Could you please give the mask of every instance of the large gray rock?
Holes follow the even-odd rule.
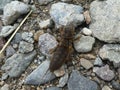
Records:
[[[74,71],[71,73],[70,78],[68,82],[68,90],[99,90],[98,85],[93,81],[89,79],[88,79],[80,74],[79,72],[75,70],[76,71]]]
[[[95,39],[94,38],[90,36],[86,36],[82,35],[80,38],[74,41],[74,46],[76,51],[79,52],[83,52],[83,53],[91,51],[93,46],[95,42]]]
[[[25,70],[31,62],[35,56],[36,55],[36,51],[34,51],[28,54],[25,54],[17,53],[12,56],[6,60],[4,65],[3,65],[1,69],[5,71],[6,73],[7,74],[11,77],[19,77],[22,73],[22,72],[26,71]]]
[[[49,34],[50,33],[47,33],[40,35],[39,40],[39,44],[38,45],[40,48],[40,50],[43,54],[48,55],[49,55],[51,50],[55,49],[58,44],[58,43],[55,38],[55,37]]]
[[[105,45],[101,48],[99,52],[99,56],[104,60],[108,60],[112,62],[113,62],[115,68],[116,67],[120,67],[120,45],[118,44],[107,44]]]
[[[38,68],[33,71],[30,75],[28,75],[24,82],[25,84],[38,85],[44,84],[54,79],[55,77],[55,76],[51,71],[50,73],[49,67],[50,61],[49,60],[45,60],[42,64],[40,64]]]
[[[10,1],[15,1],[13,0],[0,0],[0,13],[2,13],[3,9],[6,4],[12,2]]]
[[[13,23],[20,15],[28,13],[30,11],[30,7],[22,2],[16,1],[12,1],[12,2],[7,4],[4,8],[3,13],[3,21],[4,25],[8,25]]]
[[[108,0],[102,1],[96,0],[92,2],[90,6],[90,12],[92,20],[91,24],[90,25],[90,29],[92,30],[93,34],[94,37],[98,38],[98,39],[109,43],[118,42],[120,43],[120,20],[119,22],[120,18],[120,0]]]
[[[84,17],[82,13],[83,12],[83,8],[79,5],[68,4],[66,3],[65,3],[60,2],[56,3],[51,6],[50,13],[51,18],[53,19],[57,27],[61,27],[59,26],[63,25],[65,26],[71,23],[76,26],[81,24],[84,20]]]

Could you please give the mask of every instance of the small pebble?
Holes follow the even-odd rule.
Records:
[[[90,14],[88,10],[84,12],[83,13],[84,17],[86,22],[86,24],[90,24],[91,20]]]
[[[97,66],[103,66],[103,63],[100,57],[97,57],[94,62],[94,65]]]
[[[27,53],[33,51],[34,47],[34,45],[30,43],[23,41],[22,40],[19,44],[19,52],[23,53]]]
[[[80,61],[81,65],[86,69],[89,69],[93,67],[93,65],[90,61],[83,58],[81,58]]]
[[[109,88],[111,87],[105,86],[101,89],[104,90],[113,90]]]
[[[54,75],[55,73],[56,77],[60,77],[64,75],[65,73],[65,71],[64,64],[61,68],[55,71],[54,70]]]
[[[52,26],[52,22],[51,19],[46,19],[48,20],[41,21],[39,24],[40,28],[43,29],[48,28]]]
[[[92,35],[92,31],[89,29],[85,27],[82,29],[82,32],[83,34],[88,36]]]

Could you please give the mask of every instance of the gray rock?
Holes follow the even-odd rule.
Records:
[[[82,35],[80,38],[74,41],[74,47],[77,52],[82,52],[83,53],[91,51],[93,46],[95,42],[95,39],[94,38],[90,36],[86,36]]]
[[[41,5],[45,5],[53,1],[54,0],[38,0],[39,4]]]
[[[0,32],[0,36],[2,37],[6,37],[12,33],[15,29],[15,27],[13,26],[3,26],[1,31]]]
[[[79,5],[68,4],[66,3],[65,3],[60,2],[56,3],[51,6],[50,13],[51,18],[53,19],[57,27],[59,27],[63,25],[65,26],[71,24],[71,23],[76,26],[81,24],[84,20],[84,17],[82,13],[83,12],[83,8]]]
[[[3,85],[5,86],[2,86],[0,90],[10,90],[9,87],[11,87],[7,84]]]
[[[102,1],[96,0],[92,2],[90,6],[90,12],[92,20],[91,24],[90,25],[90,29],[92,30],[93,34],[94,37],[98,38],[98,39],[109,43],[118,42],[120,43],[120,20],[119,22],[120,18],[120,11],[119,13],[120,5],[120,0],[108,0]]]
[[[12,1],[12,2],[7,4],[4,8],[3,13],[3,21],[4,25],[8,25],[13,23],[20,15],[28,13],[30,11],[30,7],[27,5],[19,1]]]
[[[113,62],[115,68],[116,67],[120,67],[120,45],[118,44],[107,44],[105,45],[101,48],[99,52],[99,56],[104,60],[108,60],[112,62]]]
[[[51,27],[53,23],[51,19],[46,19],[48,20],[41,21],[39,24],[40,28],[42,29],[46,28]]]
[[[54,87],[49,87],[44,90],[62,90],[62,88]]]
[[[110,70],[108,65],[106,65],[102,67],[95,67],[97,68],[93,70],[97,75],[99,77],[105,81],[111,81],[115,76],[114,72],[111,70]]]
[[[1,69],[5,71],[10,77],[19,77],[22,73],[22,72],[26,71],[25,70],[31,62],[35,56],[36,55],[36,51],[33,51],[33,52],[26,54],[17,53],[12,56],[6,60],[4,65],[3,65]]]
[[[93,65],[90,61],[83,58],[81,58],[80,61],[81,65],[86,69],[89,69],[93,67]]]
[[[63,77],[60,78],[59,83],[57,86],[59,87],[63,87],[67,84],[69,75],[68,74],[67,72]]]
[[[68,82],[68,90],[100,90],[97,88],[99,88],[96,82],[92,81],[93,80],[88,79],[80,74],[79,72],[75,70],[75,71],[72,72],[70,76],[70,78]]]
[[[103,63],[100,57],[97,57],[94,62],[94,65],[97,66],[103,66]]]
[[[40,34],[39,40],[39,44],[38,45],[40,48],[41,53],[46,54],[44,55],[49,55],[50,54],[50,50],[53,50],[58,44],[58,43],[55,38],[56,37],[54,37],[48,33],[46,33],[41,35]]]
[[[10,57],[11,56],[16,52],[14,48],[12,46],[8,46],[6,49],[6,57]]]
[[[112,87],[116,90],[120,90],[120,83],[115,81],[112,81]]]
[[[0,15],[2,13],[3,9],[6,4],[12,2],[10,1],[15,1],[13,0],[0,0]]]
[[[16,33],[16,34],[11,42],[11,44],[16,44],[20,43],[20,42],[22,39],[22,37],[20,33]]]
[[[23,53],[27,53],[33,51],[34,47],[34,45],[30,43],[23,41],[21,41],[19,45],[19,52]]]
[[[25,84],[38,85],[44,84],[54,79],[55,79],[55,75],[51,72],[50,73],[49,67],[50,61],[49,60],[45,60],[42,64],[39,65],[37,69],[36,69],[29,75],[27,77],[24,82]]]
[[[30,43],[34,43],[33,37],[33,33],[31,32],[23,32],[21,36],[23,40],[24,40]]]

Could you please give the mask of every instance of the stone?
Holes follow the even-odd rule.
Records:
[[[65,73],[65,69],[64,65],[59,69],[54,71],[54,74],[57,76],[55,77],[60,77],[64,75]]]
[[[116,90],[120,90],[120,83],[113,80],[111,83],[113,88]]]
[[[92,71],[95,72],[97,76],[104,80],[105,81],[112,81],[110,80],[114,79],[115,75],[113,71],[109,69],[109,67],[110,66],[106,65],[101,67],[95,67],[97,68]]]
[[[10,35],[15,29],[15,27],[13,26],[7,25],[9,26],[3,26],[1,31],[0,32],[0,36],[2,37],[6,37]]]
[[[16,44],[20,43],[20,42],[22,39],[22,37],[20,33],[16,33],[16,34],[11,42],[11,44]]]
[[[89,29],[85,27],[85,28],[82,29],[82,33],[85,35],[89,36],[92,35],[92,31]]]
[[[68,79],[68,83],[67,87],[68,85],[68,90],[100,90],[97,88],[99,88],[96,82],[93,81],[83,76],[78,72],[80,71],[74,70],[71,74],[69,80]]]
[[[120,11],[119,13],[120,5],[120,0],[108,0],[102,1],[96,0],[92,2],[90,6],[90,12],[92,21],[90,25],[90,29],[92,30],[93,34],[93,36],[102,41],[110,43],[116,43],[116,42],[120,43],[120,26],[119,28],[120,24],[119,20],[120,16]]]
[[[35,41],[39,41],[40,34],[41,35],[44,33],[43,30],[38,30],[40,31],[36,31],[34,35],[34,39]]]
[[[99,54],[99,56],[104,60],[110,60],[108,61],[113,62],[114,67],[120,67],[120,45],[118,44],[106,44],[100,49]]]
[[[39,25],[41,29],[45,29],[51,27],[52,25],[53,24],[51,19],[46,19],[48,20],[41,21],[39,24]]]
[[[66,74],[60,78],[59,83],[57,86],[58,87],[63,87],[67,84],[69,76],[68,73],[64,73]]]
[[[3,85],[5,86],[2,86],[0,90],[10,90],[9,87],[11,87],[7,84]]]
[[[103,66],[103,63],[100,57],[99,56],[95,59],[94,63],[94,66]]]
[[[30,43],[34,43],[33,37],[33,33],[31,32],[23,32],[21,36],[23,40],[24,40]]]
[[[85,69],[89,69],[93,67],[93,65],[90,61],[83,58],[80,59],[80,63]]]
[[[0,51],[2,49],[5,43],[5,39],[2,37],[0,37]]]
[[[95,39],[94,38],[90,36],[86,36],[82,35],[82,36],[73,42],[75,50],[78,52],[87,53],[85,52],[90,52],[91,51],[93,46],[95,42]]]
[[[48,33],[43,33],[45,34],[40,35],[38,45],[40,48],[40,52],[44,54],[45,55],[49,55],[51,50],[55,49],[57,47],[58,43],[56,40],[54,36],[53,36]]]
[[[2,14],[4,6],[14,0],[0,0],[0,14]]]
[[[54,0],[38,0],[39,4],[41,5],[45,5],[53,1]]]
[[[57,2],[59,3],[54,3],[51,7],[50,11],[50,15],[53,20],[55,23],[57,28],[62,27],[60,26],[65,26],[71,24],[73,24],[75,26],[79,25],[84,21],[84,17],[82,13],[83,13],[83,9],[80,5],[76,5],[64,3],[62,2]]]
[[[15,20],[20,16],[29,12],[30,11],[30,7],[26,4],[22,3],[24,2],[17,1],[13,1],[10,3],[6,4],[3,10],[3,19],[2,17],[4,25],[9,25],[13,23],[14,23]]]
[[[30,43],[24,41],[20,41],[19,46],[19,52],[24,53],[28,53],[32,51],[33,51],[34,47],[34,45]]]
[[[36,51],[33,51],[33,52],[26,54],[16,53],[12,56],[8,58],[5,62],[5,64],[0,68],[3,70],[4,70],[6,74],[7,74],[11,77],[19,77],[22,73],[22,72],[26,71],[25,70],[29,65],[32,61],[36,54]]]
[[[62,88],[55,87],[51,86],[53,87],[49,87],[44,90],[62,90]]]
[[[30,85],[28,84],[33,85],[39,85],[44,84],[54,79],[55,79],[55,75],[51,72],[50,73],[49,67],[50,61],[48,60],[44,60],[46,61],[42,61],[44,62],[38,66],[31,74],[27,76],[24,82],[24,84],[27,84]]]
[[[91,20],[90,14],[88,10],[84,11],[86,12],[83,12],[84,17],[86,22],[86,24],[90,24]]]
[[[6,57],[9,57],[13,55],[13,53],[14,55],[16,51],[15,50],[12,46],[8,46],[6,49]]]
[[[104,90],[113,90],[109,88],[111,87],[105,86],[101,89]]]

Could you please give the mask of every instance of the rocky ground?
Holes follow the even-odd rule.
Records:
[[[120,0],[1,0],[0,3],[0,50],[2,48],[23,19],[31,9],[33,12],[27,19],[20,29],[16,34],[1,56],[0,59],[0,90],[120,90],[120,36]],[[59,28],[62,26],[66,26],[71,23],[75,28],[75,34],[73,44],[74,52],[71,56],[73,60],[64,64],[60,69],[50,73],[49,69],[51,53],[50,53],[60,42],[59,37],[60,39],[60,35]]]

